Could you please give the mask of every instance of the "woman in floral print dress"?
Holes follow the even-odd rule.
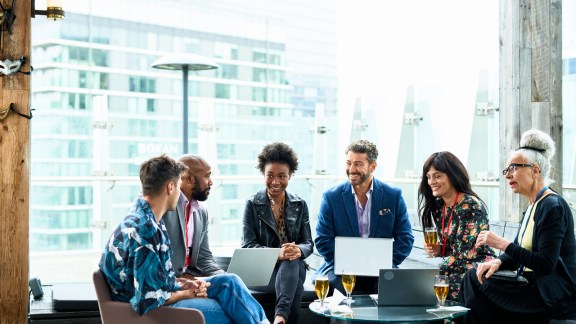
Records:
[[[422,227],[437,226],[439,244],[435,245],[424,244],[426,252],[435,256],[445,258],[440,265],[440,274],[449,275],[450,290],[448,300],[458,300],[462,279],[465,272],[476,264],[493,259],[495,255],[493,250],[486,245],[475,247],[477,235],[482,231],[489,229],[489,221],[486,209],[483,202],[471,188],[469,177],[464,165],[454,154],[445,151],[432,154],[425,163],[423,167],[423,174],[418,193],[419,199],[419,214]]]

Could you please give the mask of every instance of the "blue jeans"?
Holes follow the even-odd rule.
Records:
[[[195,308],[203,312],[207,324],[208,323],[269,323],[264,311],[259,303],[254,299],[245,285],[237,275],[233,274],[222,274],[205,279],[206,283],[210,281],[211,285],[208,289],[208,298],[203,298],[187,299],[179,301],[171,305],[172,307],[191,308]]]

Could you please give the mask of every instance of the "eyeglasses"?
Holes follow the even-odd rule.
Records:
[[[511,174],[515,172],[517,168],[522,167],[533,167],[533,164],[525,164],[511,163],[509,166],[502,171],[502,173],[505,177],[509,172]]]

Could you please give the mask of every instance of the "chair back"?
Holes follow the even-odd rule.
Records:
[[[99,269],[93,273],[93,280],[97,296],[99,309],[101,320],[103,324],[157,324],[180,323],[184,323],[205,324],[205,320],[202,312],[196,309],[191,309],[171,307],[160,307],[152,310],[143,316],[139,316],[131,307],[129,303],[113,301],[111,297],[109,286],[102,271]]]
[[[96,270],[93,275],[93,280],[97,296],[99,307],[101,302],[110,301],[112,301],[109,287],[107,283],[104,275],[102,271],[100,270]]]

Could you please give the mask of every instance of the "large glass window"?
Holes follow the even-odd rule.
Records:
[[[178,159],[182,151],[183,110],[182,72],[153,69],[150,65],[159,57],[170,54],[193,53],[211,57],[220,65],[216,70],[190,71],[188,82],[188,146],[190,153],[202,155],[212,166],[214,185],[205,204],[210,214],[211,248],[236,247],[240,241],[245,200],[264,187],[261,173],[255,168],[262,146],[279,140],[293,146],[301,164],[288,189],[307,201],[313,229],[322,193],[344,179],[344,149],[350,141],[364,137],[378,144],[380,155],[376,176],[401,188],[411,214],[417,207],[417,184],[422,163],[434,151],[449,150],[455,152],[466,164],[476,190],[487,203],[492,218],[498,218],[499,127],[498,2],[476,1],[472,4],[459,1],[319,1],[291,0],[290,6],[273,6],[251,1],[197,2],[166,0],[154,11],[141,10],[127,18],[122,12],[109,11],[116,5],[112,0],[72,1],[66,9],[66,23],[58,24],[40,19],[32,20],[32,46],[35,68],[32,78],[32,144],[30,226],[31,275],[41,277],[43,282],[66,281],[89,281],[104,243],[139,193],[139,164],[145,159],[164,153]],[[563,2],[563,120],[576,120],[576,36],[571,24],[576,18],[576,6]],[[571,123],[564,123],[564,156],[565,198],[576,205],[576,131]],[[141,0],[123,0],[126,7],[142,8]],[[66,271],[48,271],[60,267]]]

